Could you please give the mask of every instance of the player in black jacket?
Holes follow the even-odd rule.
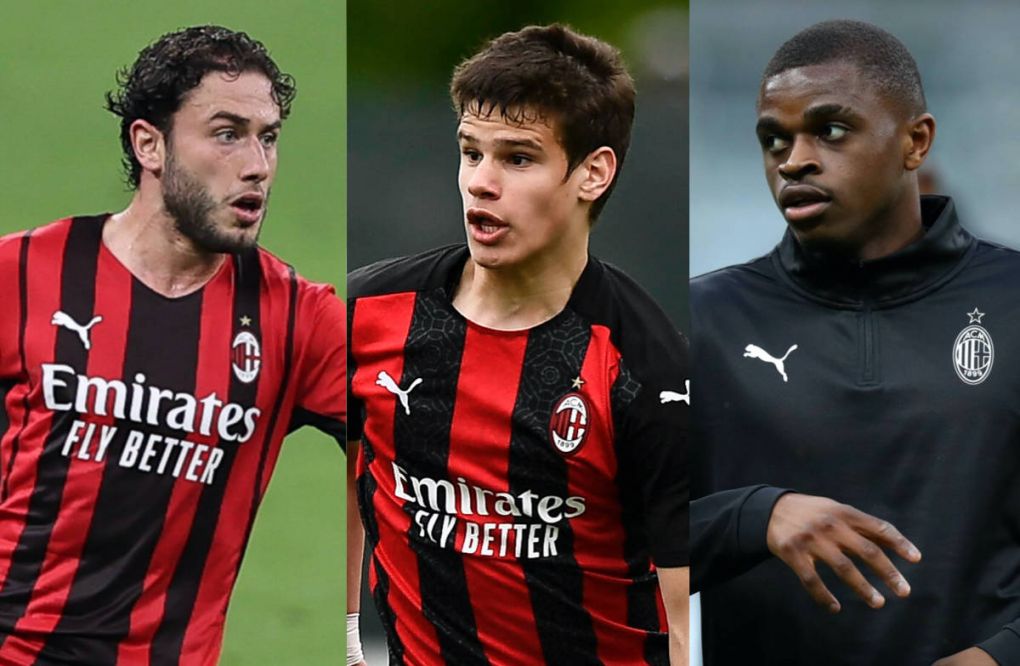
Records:
[[[1014,295],[1020,274],[1018,253],[974,238],[961,227],[948,197],[920,197],[916,175],[931,146],[935,130],[914,61],[899,40],[868,24],[837,20],[810,27],[783,45],[766,68],[758,100],[757,132],[771,190],[790,228],[780,244],[767,256],[697,278],[691,283],[694,494],[708,497],[692,506],[695,581],[702,584],[705,664],[968,665],[1020,663],[1020,387],[1020,365],[1007,335],[1020,323]],[[847,555],[863,555],[900,597],[907,591],[876,545],[894,546],[901,555],[917,561],[919,554],[887,524],[832,501],[756,486],[763,482],[837,500],[895,523],[926,555],[910,569],[910,596],[887,601],[859,573]],[[826,598],[833,571],[813,564],[824,559],[866,599],[844,598],[838,614],[821,613],[806,595],[790,594],[794,579],[778,559],[761,563],[771,550],[791,565],[817,599]],[[802,527],[792,531],[779,522],[798,514]]]

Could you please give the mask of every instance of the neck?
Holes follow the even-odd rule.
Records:
[[[108,250],[141,282],[156,292],[168,297],[180,297],[198,290],[211,280],[226,258],[225,254],[208,252],[197,247],[195,243],[177,230],[174,221],[165,210],[158,192],[147,192],[140,188],[126,209],[110,217],[103,229],[103,241]]]
[[[466,263],[453,299],[453,306],[469,320],[486,327],[501,330],[521,330],[534,327],[554,317],[564,309],[577,282],[587,263],[587,241],[575,245],[576,249],[567,256],[559,255],[554,259],[539,260],[526,267],[487,268],[469,259]]]

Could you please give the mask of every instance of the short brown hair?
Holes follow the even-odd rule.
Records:
[[[476,54],[455,68],[450,88],[454,109],[461,118],[467,113],[487,116],[496,111],[509,122],[526,122],[542,119],[552,122],[567,157],[569,174],[593,151],[603,146],[609,146],[617,156],[617,177],[629,146],[635,108],[635,87],[617,49],[596,38],[580,34],[565,25],[555,24],[547,26],[531,26],[496,37]],[[615,177],[609,187],[592,205],[589,218],[596,219],[615,186]]]

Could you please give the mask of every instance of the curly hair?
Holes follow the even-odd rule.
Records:
[[[152,124],[166,135],[172,130],[172,118],[190,91],[198,86],[206,74],[215,70],[235,77],[252,70],[263,74],[271,81],[272,97],[279,108],[282,120],[288,116],[296,91],[293,77],[280,71],[263,44],[244,33],[219,26],[208,25],[188,28],[164,35],[141,51],[133,65],[118,72],[117,77],[118,90],[105,93],[106,109],[121,118],[120,140],[123,152],[122,164],[127,184],[137,190],[141,174],[141,166],[135,156],[129,129],[135,120],[142,119]]]
[[[522,123],[544,118],[554,122],[560,142],[566,152],[570,173],[593,151],[602,146],[612,147],[618,161],[617,178],[592,206],[589,219],[595,220],[612,192],[627,153],[635,111],[635,87],[618,50],[600,39],[580,34],[563,24],[531,26],[496,37],[475,55],[458,65],[453,74],[450,89],[453,106],[459,117],[469,113],[487,116],[496,111],[509,122]]]

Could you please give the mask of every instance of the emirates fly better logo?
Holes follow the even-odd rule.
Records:
[[[958,335],[955,342],[953,352],[953,359],[954,367],[959,378],[968,385],[976,385],[982,383],[990,374],[994,360],[994,346],[989,332],[981,326],[981,319],[986,315],[975,308],[973,312],[967,313],[970,325],[963,329]]]

